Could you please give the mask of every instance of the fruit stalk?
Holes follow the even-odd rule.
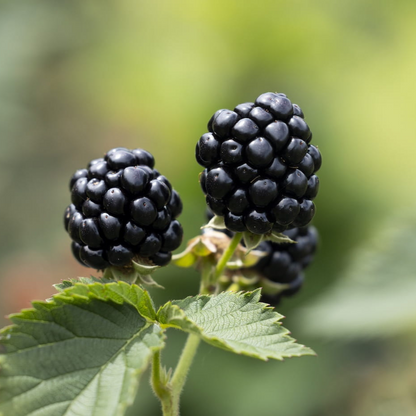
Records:
[[[242,238],[242,233],[236,233],[233,237],[227,249],[225,250],[218,263],[214,273],[214,281],[216,282],[221,275],[228,262],[231,258],[235,251]]]

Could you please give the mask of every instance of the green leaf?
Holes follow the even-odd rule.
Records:
[[[79,283],[65,289],[47,302],[33,302],[33,308],[11,316],[13,324],[0,332],[0,414],[7,416],[74,416],[78,415],[107,416],[122,415],[125,409],[133,400],[140,374],[145,370],[154,352],[164,346],[162,331],[159,324],[155,323],[156,313],[152,302],[147,292],[137,286],[120,282],[107,284],[94,283],[88,285]]]
[[[285,357],[308,355],[314,355],[313,351],[297,343],[289,336],[289,332],[279,322],[283,317],[265,304],[259,302],[260,296],[260,289],[255,291],[242,293],[224,292],[216,296],[204,295],[189,297],[184,300],[169,302],[158,310],[158,319],[162,326],[166,328],[170,327],[197,334],[208,343],[215,346],[235,353],[249,356],[263,360],[274,359],[281,360]]]
[[[372,239],[357,247],[357,251],[351,259],[348,268],[332,288],[320,296],[312,303],[300,310],[296,316],[297,322],[306,331],[312,335],[343,339],[382,337],[388,337],[414,330],[416,326],[416,280],[415,276],[416,266],[416,218],[414,209],[411,215],[401,215],[390,219],[389,224],[381,224]]]
[[[66,280],[65,280],[58,284],[54,284],[53,287],[58,290],[57,291],[61,292],[66,289],[73,286],[78,283],[90,284],[93,283],[111,283],[115,281],[108,279],[107,279],[103,277],[101,278],[97,278],[93,276],[89,276],[91,277],[83,277],[73,278]]]

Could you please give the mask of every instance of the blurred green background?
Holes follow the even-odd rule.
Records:
[[[157,168],[169,178],[181,195],[185,206],[181,218],[186,240],[197,234],[203,222],[204,200],[198,184],[199,166],[194,159],[194,148],[211,115],[219,108],[232,108],[239,103],[253,100],[264,91],[283,92],[302,108],[324,158],[315,221],[321,235],[321,248],[300,295],[283,303],[279,309],[296,339],[316,350],[319,356],[265,363],[202,346],[190,374],[183,398],[182,415],[377,416],[416,416],[416,220],[412,212],[416,206],[416,131],[415,127],[416,91],[416,2],[412,0],[289,1],[190,1],[92,1],[0,1],[0,324],[7,325],[6,314],[29,306],[31,299],[45,299],[53,293],[52,284],[63,279],[90,274],[70,257],[70,240],[63,228],[63,211],[69,203],[68,181],[72,173],[115,146],[142,147],[154,153]],[[198,292],[197,272],[169,267],[154,275],[167,290],[153,293],[158,303]],[[127,415],[159,415],[159,406],[144,379],[137,400]],[[185,338],[172,330],[169,334],[166,362],[173,366]]]

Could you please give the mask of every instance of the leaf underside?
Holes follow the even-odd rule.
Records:
[[[312,350],[302,345],[296,343],[294,339],[289,336],[289,331],[280,325],[280,321],[283,317],[265,304],[259,302],[260,296],[260,289],[255,291],[242,293],[224,292],[216,296],[202,295],[168,303],[158,310],[158,319],[163,327],[171,327],[200,335],[208,343],[226,350],[264,360],[272,359],[281,360],[286,357],[306,355],[315,355]]]
[[[0,415],[5,416],[106,416],[121,415],[134,397],[138,384],[139,375],[145,370],[154,351],[162,348],[164,344],[162,330],[154,321],[156,314],[148,293],[137,286],[120,282],[103,285],[99,283],[79,284],[69,287],[46,302],[33,302],[33,308],[11,316],[13,324],[0,332]]]

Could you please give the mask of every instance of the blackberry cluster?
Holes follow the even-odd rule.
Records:
[[[315,227],[311,226],[296,228],[283,232],[297,243],[283,244],[278,244],[267,241],[262,242],[256,250],[264,251],[268,254],[260,260],[253,268],[260,274],[272,282],[284,284],[290,284],[289,288],[275,295],[270,295],[264,294],[261,300],[272,305],[277,305],[282,297],[292,296],[299,291],[304,281],[304,276],[303,271],[313,260],[318,242],[318,233]]]
[[[297,293],[300,289],[304,281],[304,277],[303,270],[310,265],[314,258],[318,243],[318,230],[313,226],[308,226],[284,231],[283,234],[287,236],[297,243],[275,243],[268,241],[263,241],[255,250],[266,253],[266,256],[261,258],[257,264],[251,268],[263,277],[272,282],[283,284],[290,284],[290,288],[286,289],[280,293],[273,295],[262,294],[262,301],[263,301],[275,306],[279,303],[282,297],[288,297]],[[232,239],[234,233],[226,229],[213,229],[216,231],[224,233]],[[205,214],[208,221],[212,219],[214,215],[208,207]],[[203,233],[209,231],[209,229],[203,229]],[[245,245],[242,240],[241,244]]]
[[[303,113],[299,106],[292,103],[284,94],[264,93],[258,97],[254,103],[239,104],[233,111],[224,109],[217,111],[207,124],[209,132],[202,135],[196,146],[196,158],[199,164],[206,168],[200,176],[201,187],[206,196],[206,203],[216,215],[223,216],[228,229],[235,232],[249,231],[256,234],[264,234],[270,231],[281,232],[290,228],[306,226],[313,218],[315,211],[313,200],[318,194],[319,180],[315,173],[319,170],[322,161],[320,151],[311,144],[312,134],[304,119]]]
[[[66,208],[64,220],[66,229],[72,240],[72,251],[75,258],[85,266],[97,269],[104,269],[110,266],[127,266],[135,256],[150,259],[155,265],[164,266],[171,260],[171,252],[180,246],[183,234],[181,225],[176,219],[182,211],[182,203],[178,193],[172,187],[169,181],[154,168],[154,158],[150,153],[142,149],[129,150],[125,148],[116,148],[111,150],[102,158],[91,161],[86,169],[77,170],[70,180],[70,187],[72,204]]]

